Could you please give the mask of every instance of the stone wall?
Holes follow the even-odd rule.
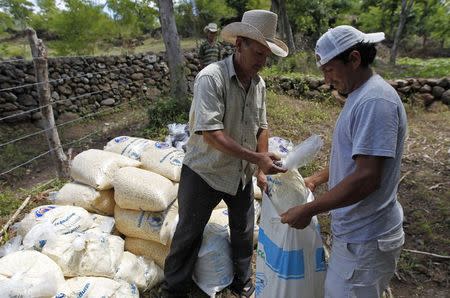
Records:
[[[145,53],[141,54],[122,56],[48,58],[48,66],[52,100],[56,103],[52,106],[56,117],[64,113],[74,113],[80,115],[84,115],[131,100],[151,100],[155,98],[161,93],[169,91],[169,71],[164,54]],[[36,88],[33,63],[29,61],[22,62],[0,63],[0,91],[0,114],[0,118],[20,114],[16,117],[4,119],[5,122],[29,121],[36,121],[42,118],[42,114],[37,110],[27,113],[22,112],[38,108],[38,98]],[[200,63],[195,53],[185,53],[188,79],[191,83],[197,74]]]
[[[396,89],[403,102],[412,102],[422,104],[426,107],[435,101],[441,100],[445,105],[450,105],[450,76],[438,79],[418,79],[414,78],[393,80],[388,80],[388,83]],[[273,78],[266,80],[267,88],[279,93],[283,93],[292,96],[301,96],[307,99],[319,99],[332,93],[338,101],[342,102],[346,99],[341,96],[328,85],[324,83],[323,79],[309,77],[301,78],[289,78],[281,77],[279,78]]]
[[[52,58],[48,59],[52,101],[56,102],[53,106],[56,117],[65,113],[85,115],[132,100],[145,101],[155,99],[160,93],[169,91],[169,70],[165,60],[164,53],[145,53],[133,55],[121,56]],[[3,122],[34,121],[40,120],[42,116],[38,109],[38,103],[33,63],[29,61],[22,62],[18,61],[9,63],[0,61],[0,108],[0,119],[12,115],[21,114],[11,118],[4,119]],[[438,79],[416,79],[394,80],[389,82],[399,93],[405,102],[412,100],[422,102],[427,106],[436,100],[441,100],[448,105],[450,101],[450,77]],[[329,96],[330,88],[322,79],[312,78],[293,79],[276,77],[266,79],[268,89],[294,96],[300,96],[311,99]],[[198,72],[200,63],[195,53],[190,52],[185,53],[186,61],[186,73],[191,87],[195,76]],[[336,92],[332,92],[338,99],[343,100]],[[28,113],[22,112],[34,110]]]

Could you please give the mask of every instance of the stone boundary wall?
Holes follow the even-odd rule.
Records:
[[[56,102],[53,106],[56,118],[63,114],[72,114],[76,117],[99,111],[135,99],[145,101],[152,100],[162,93],[169,92],[169,72],[164,53],[155,54],[150,52],[132,55],[88,57],[65,57],[48,59],[52,101]],[[22,112],[38,108],[38,101],[34,73],[34,67],[31,61],[0,62],[0,90],[22,86],[22,87],[6,91],[0,91],[0,118],[22,113],[18,116],[5,119],[0,122],[37,121],[42,118],[42,114],[37,110],[27,113]],[[399,93],[405,102],[411,101],[422,102],[426,107],[436,100],[440,100],[448,106],[450,103],[450,77],[436,79],[414,79],[394,80],[389,82]],[[265,79],[269,89],[277,92],[314,99],[329,96],[330,87],[321,79],[307,77],[300,79],[282,78],[274,77]],[[185,52],[186,70],[191,92],[194,79],[199,70],[200,62],[195,52]],[[339,95],[335,92],[331,93],[339,99]]]
[[[393,80],[388,80],[388,83],[396,89],[402,100],[405,103],[411,102],[421,104],[427,107],[435,101],[442,101],[445,105],[450,105],[450,76],[438,79],[420,79],[413,78]],[[292,96],[302,96],[308,99],[319,99],[332,93],[338,101],[343,102],[345,98],[341,96],[321,79],[309,77],[301,78],[291,78],[282,77],[266,79],[267,88],[279,93],[286,94]]]
[[[48,58],[48,67],[52,101],[57,102],[52,106],[56,117],[66,113],[84,115],[133,100],[151,100],[170,89],[169,70],[163,53],[156,54],[151,52],[142,54],[114,56]],[[0,92],[0,118],[39,108],[33,61],[5,62],[0,61],[0,90],[22,86],[22,87]],[[193,82],[195,77],[198,72],[200,63],[195,53],[189,52],[185,54],[186,60],[186,71],[189,82]],[[37,121],[42,118],[42,113],[38,110],[28,113],[24,113],[18,116],[6,119],[0,122]]]

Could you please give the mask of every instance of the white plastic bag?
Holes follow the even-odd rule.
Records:
[[[307,139],[296,146],[291,150],[289,152],[283,161],[283,168],[290,169],[288,170],[298,169],[298,168],[308,164],[315,156],[320,150],[323,145],[323,140],[317,135],[313,135]]]
[[[64,278],[60,268],[56,263],[42,253],[32,250],[24,250],[12,253],[0,259],[0,297],[51,297],[57,294],[58,289],[64,284]]]
[[[116,273],[114,279],[119,279],[127,281],[131,284],[135,284],[140,290],[144,291],[150,289],[163,280],[164,274],[161,268],[155,264],[152,260],[141,256],[137,256],[129,252],[124,252],[122,256],[121,260]]]
[[[22,236],[18,235],[8,241],[1,247],[0,248],[0,258],[9,254],[17,251],[22,250],[22,244],[21,246],[22,240]]]
[[[193,275],[194,282],[207,294],[211,297],[215,297],[215,294],[231,284],[233,280],[233,264],[231,256],[231,249],[228,237],[228,233],[227,229],[219,225],[213,224],[207,224],[204,231],[202,243],[198,255]]]
[[[63,284],[61,289],[56,297],[79,298],[98,298],[102,297],[115,298],[139,298],[139,291],[135,285],[122,280],[115,280],[102,277],[77,277],[69,279]]]
[[[312,298],[323,297],[324,293],[324,284],[326,269],[323,244],[320,236],[317,218],[313,217],[310,225],[302,230],[291,228],[287,225],[281,223],[280,218],[270,199],[264,193],[262,203],[262,210],[257,250],[256,273],[256,297],[267,298],[279,297],[288,298]],[[313,195],[309,192],[308,201],[313,200]]]

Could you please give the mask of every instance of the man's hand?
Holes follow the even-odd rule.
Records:
[[[306,204],[290,208],[289,210],[282,214],[281,215],[281,223],[285,224],[285,223],[289,225],[290,227],[298,229],[303,229],[307,227],[310,223],[312,218],[312,216],[309,211]]]
[[[258,172],[256,176],[257,180],[257,185],[261,190],[262,192],[266,192],[267,188],[267,178],[265,174],[262,171],[258,170]]]
[[[269,174],[285,173],[287,170],[276,164],[275,162],[280,160],[280,158],[275,154],[271,152],[261,152],[263,153],[258,153],[258,159],[256,163],[261,171],[265,174]]]
[[[314,180],[311,176],[309,177],[304,178],[305,186],[311,190],[311,192],[314,192],[317,186],[315,182],[314,181]]]

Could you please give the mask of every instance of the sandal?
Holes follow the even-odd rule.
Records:
[[[246,298],[251,297],[255,290],[255,287],[250,278],[243,287],[238,289],[232,285],[231,287],[231,291],[236,295],[239,297],[244,297]]]

